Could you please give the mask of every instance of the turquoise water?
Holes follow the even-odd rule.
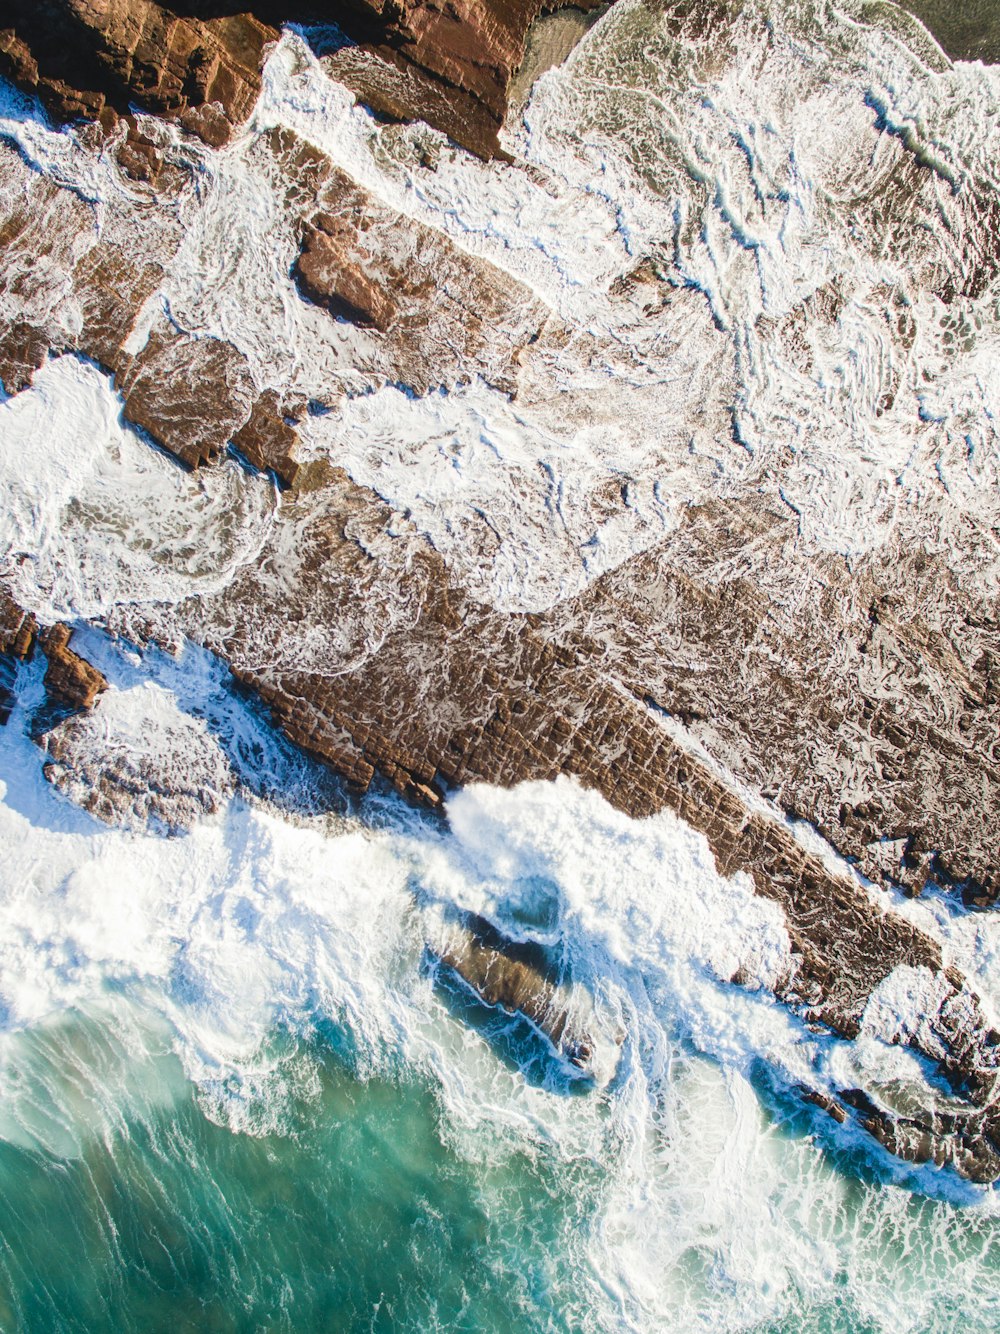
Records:
[[[445,830],[395,811],[386,821],[288,819],[285,806],[238,799],[186,839],[162,840],[103,829],[53,794],[16,717],[0,737],[0,1331],[140,1331],[753,1331],[757,1334],[966,1334],[1000,1329],[1000,1226],[997,1194],[898,1165],[786,1095],[799,1078],[829,1087],[856,1056],[770,1002],[767,983],[782,945],[765,903],[718,877],[704,845],[668,819],[631,823],[567,783],[457,795]],[[943,84],[911,68],[891,43],[871,42],[885,69],[870,75],[863,27],[800,4],[813,67],[772,63],[773,90],[749,66],[713,89],[720,118],[708,120],[699,35],[678,47],[648,5],[613,11],[606,48],[583,49],[554,133],[570,145],[604,136],[612,165],[628,157],[653,198],[690,200],[694,166],[728,188],[743,179],[729,160],[761,145],[744,187],[749,218],[767,199],[777,258],[786,185],[801,196],[803,217],[825,193],[797,173],[826,159],[824,129],[852,106],[868,128],[867,84],[900,89],[900,125],[948,122],[959,148],[991,86],[987,76],[960,71],[953,105],[934,102]],[[441,993],[421,959],[435,912],[457,905],[558,945],[624,1035],[621,1067],[607,1089],[573,1089],[530,1035]],[[251,766],[273,771],[264,793],[293,789],[298,770],[276,741],[223,700],[216,673],[190,657],[157,669],[185,707],[235,735]],[[1000,920],[953,919],[943,909],[941,929],[1000,997]],[[854,101],[824,101],[836,76],[817,40],[828,20],[843,49]],[[622,229],[674,244],[661,213],[644,223],[638,194],[623,196]],[[737,290],[724,246],[718,271],[693,265],[684,281],[727,299]],[[727,982],[747,959],[761,972],[758,993]],[[869,262],[840,253],[849,287]],[[815,105],[808,121],[797,109],[803,85]],[[695,208],[690,253],[703,231]]]
[[[215,1124],[200,1108],[176,1061],[163,1048],[126,1073],[126,1054],[102,1025],[76,1020],[24,1043],[24,1075],[76,1105],[77,1150],[64,1157],[26,1144],[0,1143],[0,1322],[4,1329],[108,1331],[182,1329],[218,1331],[448,1329],[503,1331],[580,1328],[583,1312],[565,1245],[567,1233],[585,1226],[598,1175],[595,1163],[568,1164],[514,1153],[498,1165],[468,1162],[442,1140],[438,1104],[429,1090],[412,1080],[357,1079],[319,1046],[290,1043],[281,1060],[308,1075],[308,1095],[293,1091],[285,1101],[280,1132],[256,1137]],[[82,1127],[111,1086],[122,1100],[108,1125]]]
[[[163,1035],[117,1004],[99,1017],[75,1015],[22,1036],[6,1051],[5,1083],[17,1109],[0,1150],[0,1328],[12,1331],[150,1331],[365,1330],[560,1331],[627,1328],[752,1329],[777,1334],[842,1331],[995,1329],[999,1312],[997,1224],[948,1204],[912,1195],[898,1198],[859,1158],[831,1162],[793,1122],[780,1128],[765,1116],[755,1128],[783,1174],[801,1173],[799,1199],[773,1191],[759,1200],[760,1231],[742,1239],[779,1281],[782,1266],[795,1266],[804,1238],[788,1234],[786,1252],[774,1254],[767,1216],[777,1208],[789,1223],[816,1229],[818,1272],[797,1274],[778,1304],[789,1308],[777,1319],[740,1318],[710,1223],[718,1208],[719,1179],[702,1179],[701,1239],[677,1254],[673,1270],[631,1274],[639,1290],[651,1282],[684,1295],[672,1326],[642,1315],[589,1261],[614,1235],[612,1198],[634,1146],[612,1133],[598,1156],[534,1137],[455,1136],[439,1095],[426,1079],[361,1077],[336,1050],[337,1032],[270,1042],[271,1080],[257,1090],[241,1126],[223,1123],[199,1102]],[[878,1320],[869,1317],[864,1287],[877,1271],[894,1293]],[[666,1165],[655,1190],[685,1192],[684,1170]],[[703,1132],[695,1096],[688,1125],[692,1152]],[[695,1062],[695,1088],[713,1085],[708,1063]],[[979,1289],[963,1293],[955,1280],[973,1267]]]
[[[572,1331],[754,1331],[758,1334],[886,1334],[1000,1329],[1000,1220],[996,1192],[967,1188],[945,1174],[909,1170],[790,1097],[777,1070],[837,1057],[836,1044],[801,1027],[764,994],[729,985],[712,962],[715,944],[752,925],[753,901],[713,878],[700,841],[667,817],[633,823],[569,783],[469,791],[451,800],[447,832],[389,804],[377,820],[291,821],[236,799],[219,819],[176,841],[105,830],[61,800],[40,775],[40,758],[13,720],[0,737],[0,1330],[7,1331]],[[445,990],[429,968],[423,944],[441,902],[492,913],[508,930],[554,931],[604,1017],[624,1034],[618,1070],[605,1088],[573,1084],[531,1030]],[[975,927],[988,946],[993,919]]]

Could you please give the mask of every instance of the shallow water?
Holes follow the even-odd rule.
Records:
[[[280,1128],[268,1135],[238,1134],[206,1117],[161,1037],[143,1032],[143,1051],[122,1043],[115,1020],[76,1017],[27,1039],[7,1066],[7,1078],[35,1087],[63,1124],[36,1126],[38,1146],[8,1141],[0,1147],[3,1328],[86,1330],[415,1329],[516,1330],[526,1328],[572,1329],[575,1278],[564,1243],[594,1190],[595,1164],[561,1164],[554,1155],[511,1153],[495,1164],[466,1160],[442,1139],[437,1102],[429,1090],[409,1080],[356,1079],[322,1040],[283,1042],[275,1056],[291,1088],[283,1093]],[[65,1134],[74,1142],[59,1153],[55,1143]],[[551,1302],[551,1320],[538,1315]]]
[[[669,817],[634,823],[569,783],[468,791],[453,799],[449,832],[388,801],[355,815],[290,819],[235,799],[220,818],[177,840],[103,830],[48,789],[16,716],[0,738],[0,835],[8,852],[1,875],[0,991],[6,1008],[0,1047],[0,1225],[4,1330],[760,1330],[805,1331],[992,1330],[1000,1318],[1000,1229],[994,1192],[964,1188],[945,1174],[901,1168],[787,1097],[772,1072],[830,1061],[836,1044],[807,1033],[772,1001],[724,982],[730,950],[766,963],[773,928],[764,909],[755,926],[741,887],[716,879],[702,841]],[[575,973],[595,989],[598,1015],[625,1034],[619,1067],[607,1088],[580,1087],[529,1027],[474,1004],[436,979],[422,945],[436,912],[449,903],[488,912],[507,929],[562,943]],[[259,728],[234,701],[229,718],[212,705],[217,730]],[[191,660],[176,671],[211,704],[211,679]],[[691,902],[686,929],[676,930],[679,901]]]

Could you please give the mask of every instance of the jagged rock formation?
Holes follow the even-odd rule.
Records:
[[[72,630],[67,625],[58,624],[43,632],[38,639],[48,661],[44,681],[49,698],[58,708],[73,712],[92,709],[99,694],[107,688],[107,682],[101,672],[71,648]]]
[[[152,112],[178,116],[186,128],[213,144],[225,143],[233,127],[248,116],[260,87],[260,69],[265,45],[276,37],[275,30],[248,13],[201,19],[149,0],[51,0],[38,5],[5,4],[0,12],[0,66],[5,75],[40,96],[59,119],[98,119],[109,129],[134,100]]]
[[[380,198],[284,127],[265,130],[245,149],[282,244],[275,327],[294,346],[276,371],[249,337],[220,336],[208,305],[156,302],[181,243],[196,169],[175,141],[141,138],[137,127],[115,130],[116,207],[104,211],[0,149],[0,228],[7,244],[0,297],[0,376],[10,394],[25,389],[50,355],[85,355],[109,373],[127,419],[190,469],[218,467],[230,445],[254,468],[273,470],[288,489],[252,556],[190,596],[138,598],[116,584],[102,620],[133,639],[193,640],[219,654],[268,705],[285,735],[362,790],[378,777],[432,808],[458,785],[572,775],[636,818],[669,808],[705,835],[722,875],[744,872],[783,911],[793,962],[774,993],[808,1022],[854,1038],[873,992],[900,969],[928,975],[938,990],[923,1023],[893,1038],[926,1062],[949,1092],[905,1111],[849,1087],[827,1109],[858,1121],[892,1151],[985,1180],[1000,1176],[1000,1040],[978,991],[876,886],[920,891],[929,872],[983,907],[996,901],[1000,643],[984,526],[970,521],[932,549],[915,523],[851,560],[807,544],[784,486],[797,461],[791,448],[742,460],[727,488],[680,507],[675,522],[576,592],[533,612],[502,610],[469,592],[468,566],[442,551],[414,519],[337,465],[340,442],[299,459],[296,427],[389,384],[408,400],[481,383],[548,427],[569,398],[585,431],[612,431],[616,380],[639,393],[646,372],[670,386],[656,406],[687,391],[680,373],[689,341],[719,379],[724,320],[691,277],[671,275],[668,250],[698,243],[694,224],[618,275],[592,309],[558,311],[508,271]],[[523,3],[505,26],[496,6],[460,7],[405,6],[373,22],[367,43],[335,51],[327,66],[394,114],[420,112],[484,155],[493,152],[507,78],[533,4]],[[994,291],[999,268],[990,214],[971,208],[954,254],[926,239],[939,208],[938,176],[894,140],[887,180],[906,182],[906,207],[890,228],[867,197],[853,206],[851,227],[911,262],[930,298],[950,308]],[[87,760],[94,726],[82,719],[49,735],[53,780],[107,814],[139,801],[138,818],[177,823],[155,771]],[[776,321],[762,315],[751,332],[805,384],[847,301],[830,282]],[[92,704],[97,688],[58,630],[47,632],[58,683]],[[787,817],[805,817],[875,885],[806,853]],[[594,486],[594,505],[618,517],[633,505],[625,463]],[[675,453],[696,456],[724,414],[698,402],[703,421],[670,440]],[[936,535],[952,516],[921,494],[912,506]],[[704,472],[745,449],[733,420]],[[581,368],[573,386],[545,417],[563,359]],[[12,652],[25,643],[24,620],[4,612],[0,627]],[[890,413],[902,386],[896,370],[879,389],[878,413]],[[882,292],[887,322],[904,327],[911,306]],[[503,543],[487,512],[466,545]],[[128,89],[134,72],[119,37],[110,59]],[[161,75],[148,84],[179,113],[184,100]],[[197,786],[179,785],[180,806],[208,810]],[[552,485],[548,507],[568,528],[560,485]],[[188,41],[184,25],[169,30],[172,54]],[[304,346],[320,370],[302,371]]]
[[[495,268],[449,243],[439,234],[383,205],[340,170],[323,170],[317,182],[319,209],[304,223],[302,249],[294,268],[301,293],[336,316],[379,331],[378,355],[387,376],[422,394],[441,382],[443,369],[452,361],[465,379],[473,367],[479,378],[507,392],[514,391],[516,363],[523,347],[535,341],[549,312],[527,287],[513,280],[502,281]],[[277,142],[288,152],[287,140]]]
[[[37,637],[37,624],[33,617],[24,612],[4,590],[0,587],[0,726],[8,721],[14,701],[13,688],[17,663],[30,657]]]
[[[135,232],[141,217],[112,219],[102,232],[100,245],[93,244],[93,208],[34,174],[26,178],[16,153],[0,144],[0,213],[7,250],[0,280],[0,380],[9,393],[26,388],[50,353],[78,352],[116,374],[127,418],[190,468],[218,458],[236,436],[249,462],[291,476],[294,432],[283,419],[274,393],[258,394],[244,356],[227,341],[186,336],[168,328],[154,329],[137,355],[125,351],[140,309],[156,288],[181,236],[166,214],[158,214],[152,236]]]
[[[163,4],[150,0],[50,0],[30,7],[8,0],[0,9],[0,73],[40,96],[59,120],[94,119],[110,130],[133,102],[152,112],[178,118],[183,127],[213,145],[220,146],[247,117],[258,94],[264,52],[283,20],[337,21],[351,39],[329,58],[331,72],[380,114],[403,119],[424,119],[484,158],[499,155],[498,133],[506,114],[508,86],[523,57],[528,26],[547,5],[541,0],[492,0],[443,4],[436,0],[415,0],[389,5],[380,0],[356,0],[331,10],[323,3],[279,5],[249,1],[243,14],[209,0]],[[141,137],[130,136],[129,155],[139,174],[149,173],[150,159]],[[592,9],[603,0],[573,0],[576,8]]]
[[[33,616],[23,611],[4,590],[0,587],[0,726],[8,721],[13,700],[12,688],[17,663],[30,660],[37,645],[43,651],[46,661],[44,684],[46,692],[45,727],[57,720],[92,709],[98,697],[107,687],[107,681],[99,670],[70,647],[73,631],[64,623],[41,629]]]
[[[345,19],[346,31],[359,33],[360,43],[342,46],[327,62],[333,76],[353,89],[364,102],[388,117],[425,120],[484,158],[501,153],[497,135],[506,115],[508,87],[523,58],[527,33],[532,21],[544,10],[561,7],[541,0],[459,0],[455,3],[419,0],[392,7],[381,0],[354,0],[352,7],[359,12],[360,26],[355,28]],[[594,10],[603,0],[574,0],[575,9]]]

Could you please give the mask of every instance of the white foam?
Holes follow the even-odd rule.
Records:
[[[809,1295],[827,1301],[839,1268],[873,1232],[893,1237],[906,1227],[908,1192],[883,1184],[878,1203],[846,1206],[850,1187],[807,1136],[785,1137],[770,1121],[751,1085],[763,1059],[781,1081],[835,1082],[849,1053],[855,1082],[888,1074],[864,1067],[865,1050],[808,1032],[767,990],[788,961],[788,943],[776,905],[754,897],[747,877],[720,878],[704,840],[668,813],[636,823],[568,780],[504,790],[476,786],[451,798],[447,833],[398,809],[380,833],[347,819],[283,820],[274,810],[237,799],[181,841],[101,828],[56,795],[40,775],[41,757],[21,734],[21,709],[0,736],[0,1016],[0,1072],[5,1082],[4,1137],[75,1155],[88,1135],[107,1133],[119,1084],[98,1096],[85,1052],[69,1092],[52,1076],[16,1080],[26,1032],[80,1010],[155,1049],[165,1033],[208,1114],[239,1133],[280,1133],[285,1101],[318,1091],[315,1070],[274,1053],[274,1033],[322,1034],[349,1053],[357,1075],[401,1073],[432,1081],[443,1107],[442,1134],[471,1161],[542,1150],[570,1162],[583,1153],[604,1165],[607,1187],[601,1213],[574,1242],[602,1327],[693,1328],[700,1319],[731,1330],[798,1310]],[[597,1017],[626,1033],[619,1071],[605,1093],[576,1098],[528,1052],[530,1080],[450,1011],[421,960],[428,915],[455,906],[488,914],[504,931],[561,948],[575,980],[593,992]],[[130,723],[144,698],[158,714],[169,678],[220,727],[215,678],[197,659],[173,667],[163,659],[158,690],[130,691]],[[886,983],[872,1005],[873,1061],[885,1052],[890,1010],[903,1022],[914,978],[899,976]],[[850,1289],[875,1312],[909,1310],[889,1267],[865,1267]],[[259,732],[258,768],[281,761],[282,744]],[[944,1212],[933,1228],[956,1228],[958,1214]],[[726,980],[739,966],[751,985],[737,988]],[[149,1096],[168,1101],[177,1093],[169,1081]]]
[[[994,69],[945,63],[924,40],[881,31],[850,10],[830,13],[820,35],[806,9],[770,16],[746,6],[714,53],[670,37],[664,22],[634,0],[621,0],[558,68],[538,82],[523,119],[506,132],[518,164],[484,164],[439,140],[436,169],[420,165],[419,146],[434,135],[424,127],[383,128],[331,79],[300,36],[286,32],[267,61],[261,98],[250,124],[221,152],[184,145],[198,171],[168,211],[181,243],[147,309],[146,324],[166,310],[179,327],[230,339],[248,356],[257,383],[331,403],[369,387],[355,367],[372,353],[374,334],[336,322],[301,299],[288,277],[298,235],[261,137],[287,126],[318,146],[380,199],[532,287],[554,311],[552,331],[526,352],[515,403],[480,385],[414,402],[383,386],[306,427],[306,451],[331,456],[414,520],[471,590],[504,609],[538,610],[575,591],[669,532],[683,506],[751,486],[796,515],[804,549],[856,557],[894,544],[935,543],[966,514],[988,529],[998,525],[1000,382],[997,322],[989,294],[947,305],[930,291],[950,271],[960,287],[982,237],[970,197],[993,179],[1000,114],[1000,81]],[[81,152],[73,135],[56,134],[9,96],[0,127],[42,171],[95,202],[96,217],[111,217],[130,189],[109,159]],[[863,211],[918,159],[932,168],[913,183],[925,214],[948,225],[910,228],[895,251],[887,249],[884,221]],[[950,553],[964,578],[996,578],[1000,558],[984,549]],[[613,281],[649,255],[664,279],[612,297]],[[795,310],[813,299],[797,328]]]
[[[276,505],[273,487],[232,464],[192,475],[121,422],[121,403],[104,374],[84,360],[69,355],[49,362],[37,375],[34,387],[0,404],[0,559],[12,592],[22,605],[47,620],[106,617],[116,605],[180,600],[197,592],[208,593],[227,586],[241,564],[253,559],[265,539]]]
[[[329,455],[411,517],[470,588],[504,608],[548,606],[670,530],[680,504],[756,485],[797,512],[804,544],[850,554],[950,531],[962,516],[997,527],[998,324],[990,293],[951,310],[921,287],[934,256],[907,247],[894,259],[850,220],[859,183],[887,190],[913,150],[934,167],[930,194],[956,239],[945,266],[973,239],[966,201],[977,182],[994,188],[1000,82],[996,71],[938,63],[844,11],[824,10],[822,38],[801,6],[768,15],[749,4],[728,42],[677,44],[646,5],[621,0],[560,70],[547,73],[508,139],[523,165],[485,165],[443,144],[436,172],[416,165],[420,127],[386,132],[326,76],[299,36],[285,34],[269,61],[254,122],[222,153],[194,148],[199,182],[176,203],[183,242],[146,314],[235,341],[261,384],[337,397],[364,337],[302,304],[286,278],[295,243],[255,144],[270,125],[292,125],[385,201],[529,285],[568,329],[528,355],[514,403],[479,384],[417,402],[386,386],[306,425],[305,451]],[[948,1185],[880,1160],[878,1190],[842,1176],[806,1132],[778,1128],[755,1093],[763,1063],[778,1084],[923,1080],[920,1068],[892,1065],[892,1037],[912,1030],[934,998],[928,977],[898,970],[874,995],[856,1047],[804,1029],[767,991],[789,956],[778,909],[717,874],[703,839],[668,815],[633,823],[570,783],[462,792],[450,804],[448,834],[404,822],[376,834],[354,822],[294,820],[242,799],[177,842],[100,828],[46,786],[19,712],[0,736],[0,988],[6,1136],[77,1152],[80,1132],[43,1126],[11,1081],[19,1034],[78,1009],[141,1014],[133,1042],[166,1032],[210,1115],[248,1134],[279,1129],[282,1079],[267,1041],[278,1029],[343,1035],[359,1072],[409,1069],[439,1089],[445,1136],[472,1161],[545,1148],[568,1161],[590,1154],[607,1174],[604,1208],[574,1243],[583,1284],[605,1328],[734,1330],[765,1322],[807,1326],[813,1304],[838,1305],[847,1323],[890,1331],[946,1328],[954,1310],[996,1328],[997,1296],[982,1281],[985,1248],[995,1242],[995,1195],[969,1191],[955,1204],[911,1195],[913,1185],[942,1196]],[[117,604],[215,592],[262,548],[275,508],[271,488],[232,465],[189,476],[123,426],[106,377],[75,358],[45,366],[34,390],[0,406],[3,569],[20,601],[46,619],[107,616]],[[448,903],[488,913],[504,929],[557,944],[627,1039],[618,1078],[600,1098],[571,1098],[503,1063],[483,1036],[452,1017],[421,966],[422,915]],[[8,96],[0,127],[33,164],[110,215],[126,187],[109,159],[95,159]],[[151,657],[133,666],[208,718],[284,785],[292,761],[225,697],[222,670],[197,655],[173,666]],[[998,924],[956,914],[933,899],[904,907],[995,1002],[1000,998]],[[796,339],[780,322],[833,281],[841,306]],[[648,254],[670,278],[612,297],[612,281]],[[963,573],[988,580],[982,551]],[[737,968],[757,989],[729,985]],[[831,1123],[822,1144],[845,1146]]]

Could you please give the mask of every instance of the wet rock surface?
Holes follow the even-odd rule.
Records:
[[[90,5],[79,0],[50,0],[43,4],[28,6],[7,2],[0,11],[0,67],[5,76],[39,96],[59,119],[102,119],[109,125],[136,100],[147,110],[180,117],[184,126],[211,144],[225,143],[232,129],[248,116],[260,87],[260,70],[265,46],[277,36],[275,30],[249,13],[199,17],[147,0],[112,0]]]
[[[588,1021],[592,1020],[590,1001],[558,978],[544,952],[536,945],[510,940],[483,918],[469,913],[451,924],[441,938],[428,941],[430,953],[473,992],[484,1004],[526,1017],[539,1030],[574,1070],[593,1076],[597,1039],[588,1030]]]
[[[58,119],[100,119],[109,127],[136,102],[151,112],[176,117],[184,128],[213,146],[221,146],[247,117],[260,89],[260,71],[267,45],[276,40],[281,22],[340,23],[349,41],[329,58],[331,72],[377,112],[398,119],[423,119],[484,158],[500,153],[498,134],[506,113],[508,84],[523,59],[528,28],[544,7],[542,0],[492,0],[444,4],[427,0],[388,5],[379,0],[354,0],[331,11],[325,4],[248,4],[246,12],[206,0],[161,5],[154,0],[104,0],[96,5],[79,0],[50,0],[30,7],[8,0],[0,10],[0,73],[39,96]],[[128,160],[139,177],[155,171],[148,149],[138,141],[128,149]],[[594,9],[602,0],[573,0],[576,9]]]
[[[39,640],[47,661],[44,683],[50,700],[56,707],[74,712],[92,709],[101,691],[107,689],[107,683],[102,673],[71,647],[72,631],[67,625],[58,624],[40,633]]]
[[[8,721],[15,699],[14,688],[18,663],[26,660],[32,653],[37,638],[37,624],[33,617],[24,612],[4,590],[0,587],[0,726]]]
[[[433,809],[457,786],[572,776],[636,819],[669,808],[705,836],[722,875],[749,874],[757,893],[781,907],[793,960],[773,992],[806,1021],[851,1040],[861,1032],[872,995],[900,969],[923,970],[939,989],[922,1022],[893,1039],[925,1063],[952,1099],[913,1107],[845,1086],[826,1110],[859,1123],[891,1152],[988,1180],[1000,1175],[999,1037],[976,985],[951,966],[939,942],[908,920],[892,892],[920,893],[928,875],[985,908],[998,897],[1000,663],[989,488],[957,517],[936,492],[916,491],[884,539],[848,556],[807,539],[792,484],[801,480],[803,445],[749,449],[734,426],[734,369],[724,352],[727,312],[710,311],[695,280],[672,273],[669,247],[699,244],[694,224],[653,254],[632,256],[583,313],[513,276],[509,259],[397,208],[286,126],[264,128],[244,149],[282,256],[277,273],[245,280],[254,321],[240,344],[224,300],[240,258],[184,231],[214,159],[134,123],[81,143],[114,172],[114,208],[103,208],[0,148],[0,374],[10,395],[28,390],[51,356],[92,359],[119,396],[122,416],[211,486],[230,449],[287,488],[252,552],[190,595],[136,600],[116,585],[96,620],[136,641],[196,642],[222,657],[292,741],[362,791],[377,779]],[[357,480],[345,437],[317,426],[382,390],[443,405],[467,385],[497,393],[517,431],[545,431],[569,453],[593,435],[613,436],[626,396],[650,393],[666,457],[693,460],[667,521],[534,609],[509,610],[472,591],[471,571],[512,545],[515,591],[525,553],[480,505],[460,545],[420,525],[421,475],[406,505]],[[493,152],[508,77],[536,4],[400,8],[326,59],[327,67],[378,105],[393,115],[421,114],[486,156]],[[169,727],[153,752],[101,729],[114,708],[106,694],[91,712],[47,728],[51,780],[102,818],[179,828],[211,810],[230,788],[203,736]],[[152,106],[183,117],[205,104],[202,139],[247,115],[256,83],[226,93],[232,70],[259,67],[260,24],[181,18],[166,33],[150,4],[138,29],[167,62],[144,72],[112,6],[99,53],[127,90],[141,74]],[[892,140],[893,216],[861,198],[852,216],[863,242],[908,257],[926,300],[951,310],[995,293],[998,264],[981,214],[962,214],[963,244],[952,250],[927,238],[941,178]],[[490,1003],[521,1010],[560,1044],[551,983],[524,958],[498,970],[499,947],[476,928],[446,961]],[[752,330],[804,386],[841,330],[849,299],[832,280]],[[584,548],[635,513],[646,483],[619,459],[588,491]],[[103,685],[59,625],[42,633],[53,692],[75,708],[92,708]],[[554,530],[573,528],[573,496],[553,463],[531,459],[522,472],[545,477],[542,508]],[[28,653],[35,624],[10,600],[0,603],[0,647],[11,661]],[[462,452],[441,424],[436,465],[463,490]],[[178,289],[174,265],[185,239],[201,267],[194,293]],[[39,60],[37,86],[71,115],[73,93]],[[910,306],[874,288],[899,336],[906,344]],[[879,383],[879,414],[896,411],[903,378],[896,370]],[[521,484],[512,469],[498,489],[498,512]],[[824,856],[805,847],[802,819],[825,839]],[[16,592],[25,581],[14,560],[3,576]],[[429,191],[433,165],[407,165]],[[188,774],[176,758],[187,749],[200,760]],[[197,29],[208,63],[185,45]],[[486,448],[506,458],[481,421]],[[29,58],[6,37],[9,60]],[[827,484],[819,468],[801,489]],[[677,11],[678,32],[699,21]],[[190,61],[201,73],[186,93]]]
[[[224,756],[202,721],[181,712],[163,692],[141,687],[138,691],[110,691],[89,711],[66,719],[45,733],[41,741],[48,758],[44,768],[45,777],[64,795],[103,822],[135,830],[178,834],[217,812],[234,791],[233,777]]]

